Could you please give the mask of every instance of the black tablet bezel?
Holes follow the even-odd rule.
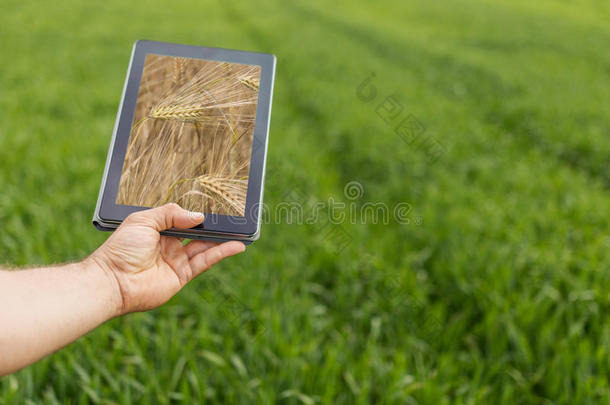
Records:
[[[177,44],[143,40],[139,40],[134,44],[108,156],[101,190],[98,202],[97,215],[102,221],[120,223],[131,213],[150,208],[115,204],[127,146],[129,140],[144,63],[147,54],[156,54],[179,57],[194,58],[217,61],[261,66],[261,73],[253,139],[244,217],[206,213],[204,223],[198,227],[208,232],[254,235],[258,230],[262,201],[262,192],[267,146],[276,58],[270,54]]]

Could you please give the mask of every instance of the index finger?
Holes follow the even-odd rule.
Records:
[[[193,273],[193,277],[197,276],[209,269],[213,265],[228,257],[244,252],[246,247],[243,243],[236,241],[229,241],[210,248],[201,253],[194,255],[189,261]]]

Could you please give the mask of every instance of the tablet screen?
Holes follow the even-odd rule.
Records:
[[[260,66],[153,54],[146,54],[132,125],[120,179],[116,203],[131,206],[152,207],[174,202],[189,210],[223,215],[244,216],[253,137],[261,71]]]

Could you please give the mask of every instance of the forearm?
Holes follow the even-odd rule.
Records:
[[[10,373],[28,365],[70,343],[112,317],[127,313],[155,308],[168,300],[187,283],[221,260],[244,251],[246,245],[235,241],[220,244],[206,241],[192,241],[184,245],[177,239],[160,235],[160,231],[171,228],[187,229],[201,223],[204,218],[203,214],[191,213],[174,204],[167,205],[131,214],[100,248],[82,262],[54,267],[15,271],[0,271],[0,376]]]
[[[0,376],[10,373],[38,360],[75,340],[119,313],[121,304],[121,295],[111,274],[104,271],[91,260],[54,267],[12,271],[0,271]]]

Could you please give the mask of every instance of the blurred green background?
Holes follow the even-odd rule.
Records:
[[[610,140],[610,52],[610,3],[599,1],[429,1],[167,2],[161,1],[51,2],[2,0],[0,14],[0,260],[10,267],[83,259],[108,237],[90,225],[132,44],[138,38],[275,53],[278,61],[270,135],[267,204],[278,204],[295,188],[310,201],[382,202],[392,207],[401,202],[410,203],[409,224],[344,223],[332,228],[272,222],[264,225],[261,238],[242,256],[228,260],[194,282],[160,310],[117,318],[38,364],[0,380],[0,403],[284,403],[289,404],[610,403]],[[425,136],[443,146],[445,152],[434,162],[424,148],[403,139],[378,113],[378,105],[387,97],[405,107],[400,118],[412,114],[425,128]],[[374,72],[375,100],[358,98],[357,87]],[[344,186],[356,180],[365,194],[352,201],[344,195]],[[327,229],[340,229],[348,240],[339,247]]]

